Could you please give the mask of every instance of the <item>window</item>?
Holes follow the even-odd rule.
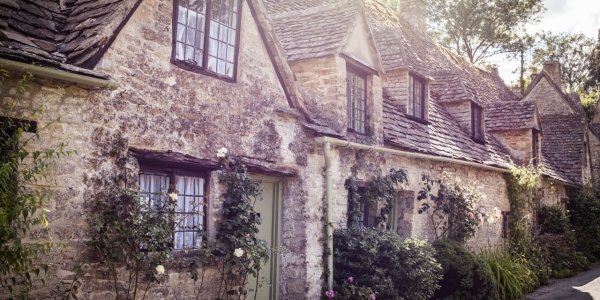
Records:
[[[502,238],[508,238],[509,236],[509,224],[510,212],[508,211],[502,211]]]
[[[348,129],[360,133],[366,133],[366,100],[367,96],[366,85],[366,75],[358,70],[349,66],[347,68],[347,96],[348,102],[347,106],[348,112]]]
[[[538,166],[539,162],[539,133],[538,131],[534,129],[532,133],[532,162],[534,166]]]
[[[473,103],[471,105],[471,116],[472,138],[479,141],[483,141],[484,140],[483,117],[483,109],[479,106]]]
[[[166,201],[166,199],[162,192],[166,192],[170,193],[176,190],[178,193],[177,201],[178,207],[177,211],[172,212],[178,222],[174,225],[174,249],[182,249],[200,246],[202,240],[196,232],[200,229],[204,229],[205,225],[204,212],[204,193],[205,179],[197,173],[192,175],[179,170],[172,170],[164,171],[156,168],[140,166],[139,184],[142,197],[149,200],[152,207],[156,203]]]
[[[409,98],[407,110],[407,113],[411,116],[421,119],[425,119],[425,85],[423,81],[416,78],[409,74],[409,93],[408,91]]]
[[[230,81],[234,81],[236,74],[240,22],[241,0],[175,0],[175,6],[173,20],[173,43],[172,62],[184,68],[194,71],[205,73],[212,76]]]

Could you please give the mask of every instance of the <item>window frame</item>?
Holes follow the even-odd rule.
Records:
[[[208,200],[206,196],[208,193],[209,182],[210,176],[209,172],[201,170],[194,170],[186,168],[166,166],[162,166],[140,162],[139,165],[138,176],[143,173],[147,174],[166,175],[169,177],[169,186],[167,190],[168,193],[173,193],[176,189],[178,177],[189,177],[202,178],[204,182],[203,185],[203,195],[201,195],[204,202],[200,211],[202,214],[200,217],[204,231],[208,231],[207,216],[207,212]],[[182,230],[176,231],[175,224],[171,224],[173,231],[173,243],[175,243],[175,234],[178,232],[189,232],[192,230]],[[170,245],[172,251],[184,251],[194,248],[175,248],[175,244]],[[175,214],[179,215],[187,213],[170,212],[170,214]],[[199,234],[196,238],[200,238]],[[138,185],[139,183],[139,177],[138,179]],[[151,193],[153,191],[147,191]]]
[[[412,119],[421,122],[427,122],[427,85],[427,81],[423,78],[409,72],[408,77],[408,95],[406,111],[408,116]],[[417,109],[416,101],[418,97],[420,100],[421,115],[417,115],[416,109]],[[420,98],[416,94],[417,88],[414,82],[419,83],[421,87],[420,90]]]
[[[242,4],[243,0],[238,0],[236,27],[236,33],[234,49],[233,68],[233,72],[232,77],[230,77],[206,70],[209,55],[208,52],[210,37],[210,27],[212,12],[212,4],[213,0],[206,0],[207,3],[206,10],[204,32],[203,50],[202,57],[202,66],[192,65],[188,62],[184,60],[180,60],[176,59],[177,29],[179,4],[180,0],[173,0],[172,25],[172,50],[170,60],[171,64],[175,65],[185,70],[219,79],[228,82],[233,83],[237,83],[237,76],[240,47],[241,27],[242,18],[241,18],[243,6]]]
[[[471,102],[471,138],[475,141],[482,143],[486,142],[485,141],[485,132],[484,111],[483,107],[473,102]],[[479,119],[479,124],[475,124],[476,109],[477,111],[478,109]],[[477,125],[477,127],[479,127],[480,132],[480,136],[477,136],[475,130]]]
[[[501,237],[506,239],[509,238],[510,234],[510,229],[509,225],[510,219],[510,211],[501,211],[502,219],[502,224],[501,222],[502,230]]]
[[[368,82],[368,78],[369,74],[362,69],[352,64],[347,62],[346,65],[346,81],[347,115],[347,129],[348,131],[363,135],[368,135],[368,123],[369,121],[367,112],[369,108],[368,89],[369,91]],[[351,93],[350,82],[350,75],[362,79],[364,82],[363,101],[364,106],[364,110],[361,111],[364,116],[364,120],[362,121],[364,129],[364,131],[357,130],[356,128],[350,127],[351,123],[353,126],[356,121],[354,114],[355,110],[355,102],[353,97],[351,100],[351,95],[355,94]]]
[[[540,134],[539,130],[533,128],[532,133],[532,164],[535,166],[539,166],[541,161],[540,160],[541,155],[540,154]]]

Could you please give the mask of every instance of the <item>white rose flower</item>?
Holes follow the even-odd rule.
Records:
[[[233,252],[234,256],[235,256],[239,258],[240,257],[244,254],[244,252],[241,248],[237,248],[234,250],[234,254]]]
[[[226,157],[228,151],[227,150],[224,146],[223,148],[219,149],[217,153],[217,157],[222,158]]]
[[[167,195],[172,199],[174,200],[172,201],[177,201],[178,199],[178,194],[176,193],[171,193]]]
[[[165,269],[163,265],[158,265],[156,268],[157,273],[160,275],[164,274],[165,273]]]

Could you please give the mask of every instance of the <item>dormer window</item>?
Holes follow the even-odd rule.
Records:
[[[407,111],[408,115],[415,117],[419,119],[425,119],[425,110],[426,101],[425,97],[426,93],[425,88],[425,83],[424,81],[413,76],[409,74],[409,92],[408,90],[409,98],[408,102]]]
[[[484,141],[484,137],[483,116],[483,109],[478,105],[474,103],[471,103],[471,131],[472,135],[471,135],[474,140],[480,141]]]
[[[202,73],[229,81],[234,81],[236,76],[240,21],[241,1],[237,0],[175,0],[173,22],[173,39],[172,62],[185,69]]]
[[[367,75],[359,70],[348,65],[347,68],[347,96],[348,130],[364,134],[366,133],[366,107],[367,91],[366,89]]]

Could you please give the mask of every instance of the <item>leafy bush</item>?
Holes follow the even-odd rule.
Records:
[[[576,198],[570,202],[570,219],[576,239],[576,248],[584,254],[589,260],[594,261],[600,260],[600,201],[594,187],[584,187]]]
[[[444,273],[443,279],[439,283],[441,288],[435,292],[434,299],[456,299],[465,300],[488,299],[498,299],[495,279],[489,266],[481,258],[470,252],[458,242],[447,239],[434,241],[433,246],[437,252],[435,258],[442,266]]]
[[[564,277],[577,272],[589,269],[589,262],[583,253],[575,249],[577,241],[569,223],[568,213],[558,206],[544,206],[540,208],[538,215],[538,223],[540,230],[540,235],[536,238],[536,242],[541,250],[542,257],[547,261],[551,268],[553,277]]]
[[[377,228],[366,228],[354,226],[350,228],[336,230],[333,237],[334,245],[333,251],[334,259],[334,289],[336,293],[336,299],[358,299],[351,296],[348,278],[352,277],[352,285],[356,286],[355,290],[366,293],[369,287],[379,299],[422,299],[431,297],[438,287],[437,282],[441,277],[441,266],[435,261],[433,248],[428,242],[415,238],[402,239],[394,233]]]
[[[560,274],[567,274],[572,272],[565,272],[565,270],[571,270],[573,273],[589,269],[589,262],[582,252],[574,250],[574,248],[564,235],[547,233],[537,237],[536,241],[541,250],[541,254],[548,263],[552,269],[552,276],[556,277]]]
[[[524,254],[516,253],[510,253],[514,256],[519,256],[521,259],[526,261],[528,268],[532,271],[531,276],[535,286],[543,285],[547,285],[552,272],[552,270],[549,264],[542,254],[543,249],[538,245],[529,237],[524,243],[526,245]]]
[[[535,276],[528,266],[527,261],[520,257],[513,257],[507,252],[503,253],[498,248],[493,251],[484,251],[479,255],[490,268],[497,284],[496,285],[496,293],[500,299],[518,299],[534,289],[537,284]]]

